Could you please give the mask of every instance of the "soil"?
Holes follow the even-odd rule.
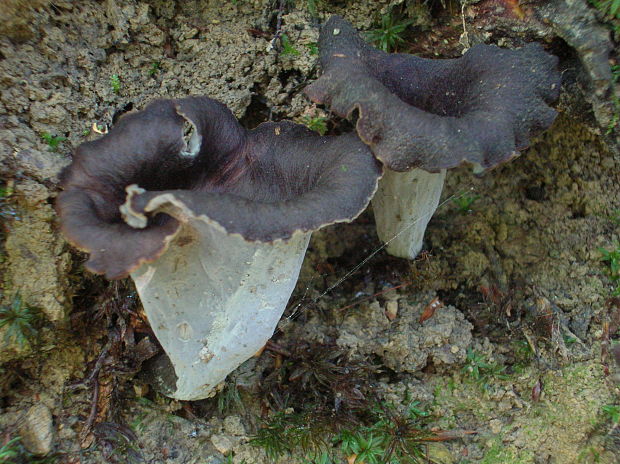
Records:
[[[618,463],[620,454],[620,428],[609,410],[620,411],[620,387],[611,349],[620,339],[620,305],[601,250],[613,250],[620,242],[620,157],[612,101],[619,90],[606,66],[615,59],[607,19],[584,2],[558,1],[522,4],[506,0],[471,2],[463,9],[455,2],[333,0],[285,2],[260,0],[214,1],[129,0],[29,2],[9,0],[0,28],[0,304],[33,312],[36,335],[21,342],[0,327],[0,447],[19,435],[26,450],[15,462],[97,463],[113,462],[261,464],[313,462],[301,446],[276,459],[251,440],[276,413],[291,417],[307,409],[303,390],[278,370],[321,357],[326,349],[367,374],[356,388],[403,411],[413,401],[428,412],[427,430],[467,431],[454,440],[433,444],[428,451],[435,463]],[[457,57],[467,45],[482,42],[514,47],[535,39],[559,57],[564,80],[557,121],[515,160],[477,178],[465,166],[449,171],[440,207],[427,228],[424,251],[414,262],[387,256],[376,235],[370,209],[351,224],[336,225],[314,233],[295,293],[269,347],[232,374],[218,397],[198,402],[175,402],[155,392],[141,377],[142,364],[159,348],[151,341],[131,282],[110,283],[83,270],[85,255],[71,248],[60,235],[53,207],[60,173],[78,144],[98,137],[124,113],[144,107],[151,99],[203,94],[224,102],[249,129],[266,120],[302,120],[304,115],[327,115],[328,134],[348,131],[351,125],[312,105],[301,92],[317,75],[318,25],[331,14],[342,14],[361,30],[373,29],[390,9],[413,21],[399,50],[429,57]],[[275,38],[279,23],[295,52],[286,52]],[[347,460],[327,439],[336,464]]]

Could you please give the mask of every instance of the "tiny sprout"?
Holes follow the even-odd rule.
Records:
[[[609,135],[614,132],[617,128],[620,122],[620,98],[613,94],[611,99],[613,104],[614,110],[613,114],[610,121],[609,121],[605,135]],[[614,82],[616,82],[618,77],[620,77],[620,70],[618,70],[617,74],[614,74]],[[618,1],[620,5],[620,0],[618,0]]]
[[[8,180],[5,186],[0,186],[0,198],[5,198],[10,197],[13,193],[13,185],[14,185],[12,180]]]
[[[47,132],[45,132],[41,134],[41,139],[48,144],[48,149],[53,152],[57,151],[59,145],[62,141],[66,140],[66,138],[62,136],[56,136],[51,134]]]
[[[155,76],[160,70],[161,62],[157,61],[155,62],[153,62],[150,67],[148,72],[149,76]]]
[[[616,242],[615,248],[610,251],[603,248],[599,248],[599,252],[602,254],[601,261],[608,263],[608,267],[607,272],[611,280],[616,286],[612,293],[612,296],[620,296],[620,244]]]
[[[19,442],[22,437],[15,437],[0,447],[0,462],[4,463],[5,462],[10,462],[9,459],[13,459],[19,457],[20,453]]]
[[[113,74],[110,78],[110,84],[111,88],[114,93],[119,94],[121,89],[121,80],[120,78],[117,74]]]
[[[297,56],[301,53],[298,50],[293,47],[289,39],[287,34],[283,33],[282,35],[281,33],[281,43],[283,48],[281,53],[283,54],[281,55],[290,55]]]
[[[606,130],[605,135],[609,135],[612,134],[618,125],[620,121],[620,117],[619,113],[615,113],[612,117],[608,125]]]
[[[609,20],[620,19],[620,0],[589,0],[589,2],[596,8]]]
[[[16,294],[13,299],[10,305],[4,305],[0,306],[0,328],[6,328],[4,339],[5,344],[9,345],[12,339],[21,347],[24,346],[36,336],[37,332],[34,325],[38,317],[37,311],[23,302],[21,295]]]
[[[308,11],[311,16],[311,17],[316,18],[318,17],[318,7],[322,0],[307,0],[307,7]]]
[[[386,52],[391,52],[396,48],[398,44],[404,42],[404,38],[402,36],[407,28],[414,22],[410,20],[406,21],[401,21],[390,13],[382,16],[380,27],[374,30],[368,32],[367,36],[370,41],[374,43],[377,47]]]
[[[464,194],[458,196],[452,199],[453,203],[457,206],[458,209],[461,214],[466,214],[472,212],[472,206],[475,201],[481,197],[475,194],[464,193]]]
[[[606,405],[602,407],[603,414],[604,413],[609,418],[614,425],[620,425],[620,405]]]
[[[327,117],[306,115],[301,118],[301,122],[305,125],[310,129],[317,132],[321,135],[325,135],[327,131]]]
[[[306,44],[307,49],[308,48],[310,55],[318,55],[319,52],[318,47],[318,43],[317,42],[313,42]]]
[[[509,377],[504,373],[505,367],[493,362],[487,361],[483,355],[470,348],[467,351],[466,363],[462,370],[466,374],[483,387],[487,387],[489,381],[493,379],[500,380],[505,380]]]
[[[361,433],[356,433],[346,437],[342,444],[342,450],[345,455],[350,456],[355,455],[355,462],[362,462],[372,464],[379,464],[384,454],[384,450],[381,445],[383,444],[383,438],[378,436],[373,436],[373,434],[365,435]]]

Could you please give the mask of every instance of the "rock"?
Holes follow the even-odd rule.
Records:
[[[30,453],[40,456],[46,455],[52,450],[53,432],[53,427],[52,414],[48,407],[43,404],[38,404],[31,407],[26,414],[25,418],[21,424],[18,430],[23,445]]]
[[[232,440],[229,436],[225,435],[216,434],[211,437],[211,441],[214,447],[221,453],[225,455],[229,453],[234,445]]]
[[[63,168],[69,164],[70,160],[57,153],[47,152],[43,152],[32,149],[25,149],[17,152],[13,155],[13,162],[17,170],[26,175],[32,177],[40,182],[47,182],[58,183],[58,176]]]
[[[134,393],[135,391],[137,397],[145,397],[149,390],[149,385],[147,384],[135,384],[133,385]]]
[[[240,417],[236,415],[232,415],[225,418],[223,423],[225,431],[229,434],[237,436],[242,436],[246,434],[245,428]]]
[[[439,443],[430,443],[427,445],[429,462],[432,462],[438,464],[452,464],[456,461],[453,456],[450,452],[446,445]]]
[[[21,201],[28,207],[35,207],[46,201],[50,197],[50,192],[42,184],[29,180],[25,180],[16,185],[15,191],[16,195],[19,195]]]
[[[390,321],[392,321],[397,317],[398,309],[398,301],[394,300],[391,300],[386,302],[386,308],[385,313],[387,317]]]
[[[493,434],[498,434],[501,432],[502,426],[502,422],[497,419],[493,419],[489,421],[489,426]]]
[[[64,251],[64,242],[57,234],[53,225],[54,213],[53,207],[47,202],[52,193],[44,186],[29,179],[24,179],[14,185],[16,202],[13,213],[13,220],[4,244],[5,262],[9,264],[0,275],[1,283],[5,292],[2,304],[7,304],[19,293],[24,304],[40,311],[45,318],[59,327],[67,323],[66,310],[69,303],[67,275],[71,266],[70,255]],[[0,362],[5,362],[15,357],[10,349],[0,350]]]
[[[337,344],[362,354],[375,354],[381,357],[387,366],[398,371],[414,372],[425,367],[430,358],[435,365],[459,363],[465,360],[466,350],[472,339],[472,326],[458,309],[452,306],[442,307],[436,310],[435,314],[420,325],[419,318],[425,307],[434,297],[433,293],[428,292],[399,300],[398,317],[391,323],[385,315],[387,311],[376,301],[360,311],[352,313],[346,317],[340,329]]]
[[[34,36],[34,32],[32,24],[36,9],[39,9],[48,2],[44,0],[4,0],[2,4],[2,19],[0,22],[0,36],[5,35],[14,40],[20,42],[28,40]]]

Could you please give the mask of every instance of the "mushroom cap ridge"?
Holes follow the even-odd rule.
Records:
[[[195,217],[216,225],[231,234],[239,234],[247,241],[270,242],[289,239],[297,231],[308,232],[333,223],[351,221],[364,210],[375,191],[382,169],[366,146],[352,134],[336,137],[323,137],[300,125],[288,122],[264,123],[249,132],[244,129],[224,105],[207,97],[191,97],[178,100],[156,100],[141,111],[125,115],[106,136],[78,146],[72,163],[62,174],[61,184],[63,189],[56,203],[62,231],[70,243],[91,255],[85,267],[112,279],[124,277],[144,263],[156,260],[180,230],[181,223],[167,214],[151,214],[145,228],[133,228],[123,221],[119,208],[126,200],[126,187],[136,184],[147,191],[131,196],[131,208],[139,213],[150,212],[149,206],[163,197],[173,198]],[[188,146],[183,137],[183,126],[192,123],[200,144],[196,153],[187,153]]]
[[[325,104],[338,115],[350,118],[357,111],[356,128],[359,136],[389,169],[403,171],[419,168],[432,172],[456,166],[466,161],[487,169],[518,155],[518,151],[528,146],[530,137],[548,128],[555,119],[556,111],[549,107],[559,96],[561,77],[556,68],[558,58],[546,53],[539,44],[533,43],[517,50],[502,49],[493,45],[475,45],[460,58],[438,60],[426,59],[407,54],[388,54],[366,44],[352,25],[339,16],[332,16],[321,28],[319,44],[323,75],[304,90],[312,101]]]

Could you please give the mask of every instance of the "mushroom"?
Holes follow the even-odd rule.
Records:
[[[223,104],[206,97],[192,97],[178,100],[157,100],[138,112],[125,115],[107,135],[78,147],[72,163],[62,175],[63,191],[56,200],[62,231],[72,245],[91,254],[86,268],[114,280],[132,275],[149,321],[168,358],[154,365],[162,367],[159,379],[166,395],[183,400],[194,400],[213,395],[216,387],[229,373],[262,348],[273,333],[295,285],[311,232],[332,223],[351,221],[364,210],[376,190],[382,167],[355,134],[326,138],[292,122],[264,123],[250,131],[245,130]]]
[[[518,151],[528,147],[530,137],[548,128],[555,119],[556,111],[548,106],[558,98],[560,87],[560,76],[556,69],[557,58],[546,53],[540,44],[533,43],[516,50],[502,49],[493,45],[475,45],[458,59],[426,59],[407,54],[389,54],[374,48],[363,41],[352,25],[339,16],[332,16],[321,28],[319,44],[323,75],[304,90],[314,103],[326,104],[335,114],[355,120],[356,132],[388,170],[382,179],[373,203],[379,237],[388,244],[388,252],[396,256],[414,258],[421,249],[424,231],[438,204],[447,169],[468,161],[478,171],[493,167],[518,155]]]

